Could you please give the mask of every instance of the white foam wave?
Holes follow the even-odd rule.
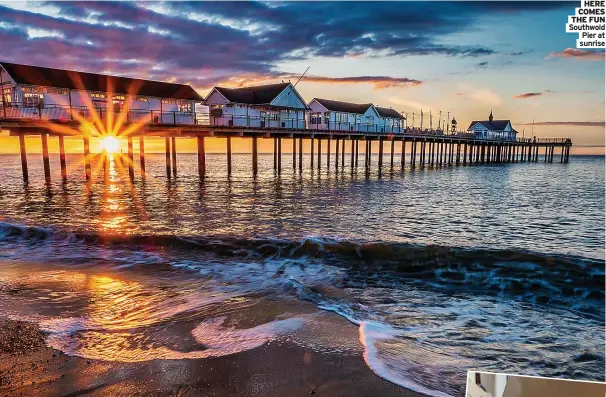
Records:
[[[125,332],[112,332],[109,338],[106,332],[94,331],[84,331],[68,335],[64,333],[55,333],[48,336],[47,343],[50,347],[64,351],[70,354],[92,359],[123,362],[137,362],[158,359],[195,359],[224,356],[253,349],[282,336],[290,333],[302,326],[304,320],[300,318],[292,318],[273,321],[250,328],[242,329],[223,326],[226,317],[218,317],[203,321],[191,331],[192,336],[204,347],[199,349],[190,351],[180,351],[172,349],[164,345],[141,345],[137,342],[142,338],[137,333]],[[72,322],[72,326],[80,327],[83,325]]]
[[[377,347],[377,343],[394,340],[403,333],[390,326],[382,323],[364,321],[360,323],[359,332],[359,338],[360,342],[364,347],[364,359],[369,368],[377,375],[393,383],[417,392],[437,397],[450,397],[450,395],[427,387],[413,381],[401,373],[403,360],[399,360],[397,368],[391,367],[385,357],[379,351]]]

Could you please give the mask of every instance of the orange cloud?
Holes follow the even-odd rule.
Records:
[[[605,60],[605,51],[588,50],[584,50],[571,48],[568,48],[563,51],[557,52],[552,52],[548,55],[546,59],[554,58],[558,57],[580,59],[578,60],[597,61],[601,61]]]
[[[589,127],[605,127],[605,121],[543,121],[541,122],[536,122],[534,123],[530,122],[522,123],[518,123],[518,125],[524,125],[547,126],[566,126]]]
[[[401,88],[422,85],[422,81],[405,77],[375,76],[330,77],[324,76],[310,75],[303,77],[302,82],[306,82],[330,84],[372,84],[374,90],[379,90],[389,88]],[[281,81],[285,82],[290,81],[294,84],[300,77],[300,75],[290,74],[244,74],[236,76],[230,77],[215,84],[219,86],[236,88],[238,87],[260,85],[270,83],[275,83]]]
[[[395,87],[404,87],[417,86],[423,84],[422,81],[405,77],[399,78],[400,77],[380,76],[362,76],[340,77],[312,76],[303,77],[305,81],[312,82],[334,84],[371,84],[374,86],[374,90],[377,90]]]

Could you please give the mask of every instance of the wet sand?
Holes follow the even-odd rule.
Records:
[[[366,367],[361,355],[343,355],[336,353],[319,353],[288,343],[269,343],[255,349],[236,354],[216,358],[180,360],[154,360],[135,363],[108,362],[68,356],[45,345],[44,336],[35,324],[0,319],[0,396],[75,396],[84,394],[88,396],[269,396],[367,396],[371,395],[388,396],[423,396],[379,378]]]

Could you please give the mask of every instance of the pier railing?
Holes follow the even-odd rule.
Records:
[[[416,127],[404,127],[397,125],[390,125],[370,124],[361,122],[351,123],[342,122],[310,123],[305,119],[299,118],[284,118],[281,114],[261,116],[235,115],[227,115],[217,116],[207,113],[175,111],[169,111],[121,108],[117,106],[113,108],[92,108],[85,106],[78,106],[27,104],[13,102],[5,104],[0,103],[0,120],[43,120],[62,123],[71,121],[94,120],[99,120],[105,123],[109,119],[116,120],[120,119],[124,122],[131,123],[169,125],[191,125],[208,126],[239,129],[243,128],[266,129],[285,129],[326,132],[336,135],[347,135],[353,132],[360,133],[381,133],[399,135],[427,137],[475,139],[474,133],[463,131],[450,132],[439,129],[424,129]],[[519,143],[564,144],[572,142],[569,138],[532,138],[518,137],[515,141]],[[490,141],[513,142],[507,138],[491,138]]]

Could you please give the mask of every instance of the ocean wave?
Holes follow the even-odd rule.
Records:
[[[465,384],[460,375],[467,368],[520,371],[540,375],[567,376],[582,367],[594,378],[596,368],[603,368],[600,347],[591,346],[567,363],[567,352],[558,352],[558,347],[578,340],[593,341],[595,331],[603,332],[604,310],[604,262],[578,257],[540,254],[528,251],[477,249],[314,237],[293,240],[276,238],[241,238],[222,236],[113,235],[66,231],[0,222],[0,261],[30,262],[54,262],[62,266],[105,266],[132,271],[160,271],[163,278],[170,272],[190,280],[193,273],[201,281],[203,294],[192,294],[187,300],[176,294],[177,302],[160,294],[143,307],[132,299],[127,322],[121,310],[114,318],[106,315],[101,319],[74,317],[43,322],[42,327],[49,335],[49,344],[62,350],[89,357],[107,359],[113,357],[113,346],[132,343],[122,360],[136,361],[158,358],[203,358],[252,349],[302,328],[301,318],[275,320],[244,330],[234,329],[224,323],[223,312],[215,313],[192,329],[194,348],[142,348],[127,330],[154,330],[161,324],[173,324],[193,318],[187,313],[198,313],[203,306],[246,295],[264,295],[268,291],[287,294],[312,303],[320,309],[338,314],[359,327],[359,338],[368,367],[383,378],[412,390],[431,395],[460,395]],[[571,330],[572,338],[551,325],[556,323]],[[117,295],[128,299],[130,291],[126,290]],[[526,334],[527,329],[538,330],[535,335]],[[506,343],[509,355],[501,354]],[[131,293],[138,297],[142,293],[136,290]],[[103,337],[109,331],[113,339]]]
[[[68,252],[80,261],[95,258],[91,247],[105,250],[100,257],[106,262],[108,258],[107,251],[120,252],[112,257],[127,265],[168,263],[183,268],[201,268],[195,264],[203,253],[213,257],[246,262],[277,260],[283,261],[275,270],[279,275],[284,266],[329,265],[345,270],[343,276],[332,281],[339,287],[353,287],[376,286],[388,288],[395,282],[413,283],[433,288],[515,295],[522,300],[540,304],[554,303],[569,304],[581,301],[583,307],[592,302],[603,309],[605,276],[604,261],[556,254],[551,255],[521,250],[504,250],[435,246],[377,241],[358,241],[319,237],[308,237],[298,240],[275,238],[243,238],[224,236],[121,235],[100,234],[76,231],[72,232],[0,222],[0,244],[26,245],[28,253],[26,259],[34,257],[37,249],[47,256],[49,246],[63,254],[61,261],[69,260]],[[13,260],[24,254],[18,251]],[[171,256],[179,260],[169,260]]]

